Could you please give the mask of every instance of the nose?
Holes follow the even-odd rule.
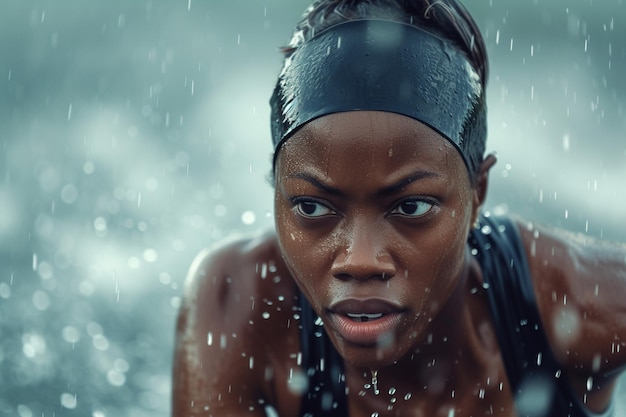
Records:
[[[362,281],[372,279],[388,280],[396,274],[396,267],[380,229],[374,224],[361,225],[355,225],[348,230],[344,230],[344,244],[339,247],[333,261],[331,272],[335,278],[343,280],[353,279]]]

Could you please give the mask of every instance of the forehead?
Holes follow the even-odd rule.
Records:
[[[327,115],[316,119],[306,124],[284,143],[277,160],[277,176],[304,169],[316,169],[326,174],[333,173],[350,175],[367,170],[369,178],[374,174],[386,175],[397,170],[427,170],[447,177],[467,175],[465,165],[457,149],[438,133],[424,124],[411,118],[393,113],[373,111],[353,111]]]

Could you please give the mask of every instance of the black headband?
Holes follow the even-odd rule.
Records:
[[[450,141],[459,151],[472,174],[478,162],[471,155],[472,142],[484,142],[486,135],[486,109],[480,77],[463,53],[454,45],[430,33],[410,25],[382,20],[356,20],[337,25],[317,35],[297,48],[286,60],[271,99],[271,125],[275,160],[281,145],[299,128],[315,118],[334,113],[359,110],[386,111],[408,116],[429,126]]]

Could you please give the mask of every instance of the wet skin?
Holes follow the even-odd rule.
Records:
[[[346,361],[360,368],[382,368],[405,357],[426,337],[430,321],[440,313],[442,307],[467,273],[470,260],[466,246],[467,235],[478,210],[465,166],[458,152],[434,131],[403,116],[371,112],[355,112],[348,114],[336,114],[312,121],[284,145],[278,160],[275,204],[278,239],[286,264],[297,283],[325,324],[331,338]],[[369,307],[370,314],[385,313],[380,319],[357,325],[347,314],[357,315]],[[376,329],[375,324],[388,316],[394,317],[381,329]],[[379,305],[368,307],[376,301]]]
[[[344,360],[350,416],[391,415],[448,416],[452,408],[456,416],[492,414],[514,416],[513,404],[484,292],[474,291],[482,285],[481,269],[466,248],[466,239],[486,194],[488,172],[496,159],[487,157],[475,184],[470,184],[466,168],[456,149],[428,127],[404,116],[375,112],[352,112],[325,116],[306,125],[286,142],[277,159],[275,196],[276,232],[250,239],[239,240],[200,255],[191,268],[179,317],[174,376],[173,415],[263,415],[263,404],[271,404],[281,416],[297,416],[299,409],[299,333],[296,307],[298,287],[324,321],[326,330]],[[569,381],[592,411],[605,409],[614,387],[614,377],[626,361],[625,349],[616,348],[626,336],[626,310],[623,304],[626,250],[620,245],[607,246],[519,221],[546,333]],[[381,395],[363,388],[371,379],[371,370],[377,370]],[[594,387],[586,389],[591,375]],[[566,327],[577,319],[578,327]]]

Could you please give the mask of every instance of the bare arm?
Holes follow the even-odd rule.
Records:
[[[299,415],[300,396],[288,387],[294,369],[298,368],[299,332],[294,315],[296,296],[295,285],[284,265],[278,252],[274,234],[268,234],[254,239],[238,241],[217,250],[200,254],[192,265],[186,284],[178,321],[173,380],[173,417],[206,416],[265,416],[265,405],[271,405],[283,417]]]

